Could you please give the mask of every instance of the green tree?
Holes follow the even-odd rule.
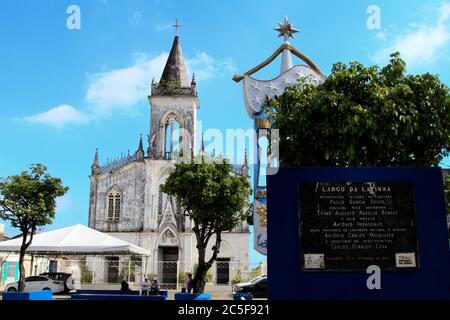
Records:
[[[450,175],[446,175],[444,179],[444,193],[446,209],[446,214],[449,215],[450,215]],[[450,226],[448,229],[448,234],[450,239]]]
[[[444,193],[446,208],[446,213],[449,214],[450,214],[450,175],[446,175],[444,181]]]
[[[304,77],[293,87],[287,88],[282,95],[271,100],[267,111],[274,127],[280,130],[280,158],[282,166],[435,166],[448,154],[450,146],[450,103],[449,88],[440,82],[438,76],[427,73],[420,75],[406,75],[404,62],[398,53],[393,53],[390,62],[383,68],[376,66],[366,67],[357,62],[351,62],[348,66],[342,63],[334,64],[330,76],[322,83],[316,86],[308,84]]]
[[[19,265],[20,273],[18,291],[22,292],[25,285],[25,270],[23,264],[26,249],[31,245],[34,234],[38,227],[50,224],[55,215],[56,198],[63,195],[68,191],[68,187],[62,186],[62,182],[60,178],[55,178],[46,173],[47,168],[40,164],[32,164],[29,171],[25,171],[18,175],[6,177],[0,180],[0,218],[9,221],[13,227],[18,228],[22,234],[22,240],[19,258]]]
[[[234,284],[241,283],[242,281],[241,271],[239,270],[238,269],[234,277],[235,278],[233,278],[231,283],[234,285]]]
[[[130,256],[125,258],[121,264],[120,273],[120,277],[118,277],[117,282],[121,282],[124,278],[131,282],[134,282],[136,277],[136,266],[141,266],[142,264],[142,260],[139,256],[133,255]]]
[[[80,261],[79,265],[80,267],[80,283],[91,283],[92,281],[92,273],[89,269],[86,262],[86,257],[83,257]]]
[[[192,229],[196,237],[198,256],[197,267],[194,271],[193,292],[204,292],[205,280],[208,271],[218,256],[222,239],[221,234],[225,231],[231,231],[240,222],[247,218],[244,209],[248,204],[248,198],[251,193],[250,186],[247,177],[231,175],[231,164],[219,159],[212,161],[206,161],[202,157],[201,161],[195,160],[178,163],[164,184],[160,186],[160,190],[170,195],[175,196],[177,201],[184,209],[184,214],[192,220],[194,225]],[[207,246],[212,236],[215,236],[215,241],[212,247],[212,256],[207,260]]]

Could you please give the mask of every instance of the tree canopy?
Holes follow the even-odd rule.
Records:
[[[175,170],[170,174],[165,183],[160,186],[160,190],[176,198],[177,202],[183,207],[186,216],[190,217],[193,222],[192,230],[195,234],[197,242],[197,248],[199,255],[198,265],[194,277],[194,292],[203,292],[206,273],[216,259],[220,249],[221,233],[225,231],[231,231],[240,222],[246,219],[247,215],[245,209],[248,205],[248,198],[251,193],[248,177],[242,176],[235,176],[231,174],[231,165],[225,162],[199,161],[192,161],[187,163],[183,162],[176,164]],[[206,261],[206,249],[209,242],[214,235],[215,237],[211,258]]]
[[[450,214],[450,175],[446,175],[444,179],[444,195],[445,199],[446,209],[447,214]]]
[[[9,221],[13,227],[18,228],[22,233],[34,227],[43,226],[52,222],[55,215],[56,202],[56,198],[63,195],[68,191],[68,187],[64,187],[60,178],[52,177],[46,172],[47,168],[40,164],[35,164],[30,167],[30,171],[24,171],[19,175],[11,176],[1,179],[0,184],[0,218]]]
[[[267,111],[273,124],[273,128],[279,129],[280,139],[280,158],[282,166],[434,166],[439,164],[443,157],[448,155],[450,144],[450,103],[449,88],[440,81],[437,75],[427,73],[420,75],[407,75],[405,62],[401,59],[399,53],[393,53],[389,63],[384,67],[373,66],[367,67],[357,62],[351,62],[348,66],[341,62],[334,64],[330,76],[322,83],[316,86],[309,84],[306,78],[300,79],[297,85],[287,88],[281,96],[271,99]]]
[[[26,249],[31,245],[33,237],[37,227],[46,225],[51,223],[55,215],[56,203],[56,198],[63,195],[68,191],[68,187],[62,186],[62,182],[60,178],[56,178],[47,173],[47,168],[40,164],[35,164],[31,166],[29,171],[25,171],[18,175],[5,177],[0,180],[0,219],[6,220],[10,222],[12,226],[18,229],[22,232],[22,242],[19,260],[20,275],[19,282],[19,291],[22,291],[24,287],[24,276],[23,259]]]

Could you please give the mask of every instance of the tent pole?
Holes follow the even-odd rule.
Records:
[[[96,282],[94,281],[96,266],[97,258],[98,257],[94,256],[92,267],[92,271],[91,284],[93,284]]]
[[[148,256],[145,256],[144,263],[145,268],[144,269],[144,273],[142,278],[146,278],[145,277],[147,273],[147,262]]]
[[[30,267],[30,276],[34,275],[33,269],[34,259],[34,254],[31,254]]]
[[[179,280],[178,282],[180,271],[180,262],[179,260],[175,263],[177,263],[177,268],[176,283],[176,289],[178,293],[179,291]]]
[[[130,281],[131,266],[131,265],[131,255],[128,261],[128,284]]]

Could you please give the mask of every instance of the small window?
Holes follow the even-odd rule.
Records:
[[[47,281],[49,280],[45,277],[36,277],[36,281]]]
[[[163,193],[160,189],[159,193],[158,206],[158,213],[161,214],[162,214],[163,206]]]
[[[30,276],[32,277],[28,277],[24,280],[27,282],[47,281],[48,279],[44,277],[34,276]]]
[[[16,267],[17,263],[15,262],[9,262],[8,267],[8,278],[14,278],[16,273]]]
[[[114,219],[115,221],[119,221],[120,215],[120,205],[121,201],[120,196],[118,193],[115,197],[115,210]]]
[[[115,191],[111,191],[108,196],[108,220],[111,221],[118,221],[120,220],[121,208],[121,196],[119,192]]]
[[[114,197],[111,193],[109,196],[108,213],[108,220],[113,220],[114,210]]]
[[[57,272],[57,261],[53,260],[52,259],[49,263],[49,272]]]

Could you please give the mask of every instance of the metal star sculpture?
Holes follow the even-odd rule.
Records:
[[[287,41],[289,37],[290,37],[294,38],[294,34],[300,31],[292,27],[288,20],[288,18],[286,15],[284,22],[282,23],[278,23],[279,25],[279,27],[273,29],[279,32],[279,37],[283,36],[285,41]]]

